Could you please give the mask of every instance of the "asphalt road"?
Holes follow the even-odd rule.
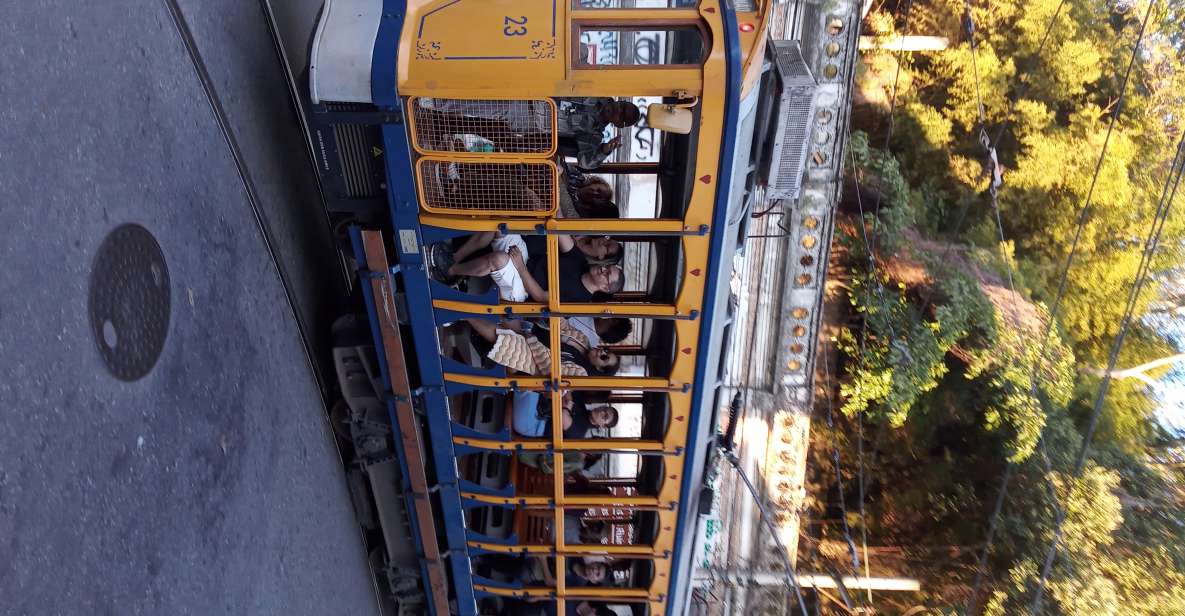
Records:
[[[374,594],[341,469],[324,417],[320,390],[305,355],[298,323],[317,333],[334,312],[342,284],[304,149],[260,6],[252,0],[179,0],[181,9],[241,151],[245,182],[164,2],[111,0],[93,3],[35,0],[8,4],[0,30],[0,388],[0,610],[6,614],[374,614]],[[137,382],[118,381],[104,366],[88,320],[88,284],[97,249],[112,228],[131,221],[152,232],[166,257],[171,292],[167,340],[153,370]],[[295,303],[295,313],[285,292],[281,269]],[[245,186],[254,186],[257,215]],[[260,221],[277,258],[267,250]]]

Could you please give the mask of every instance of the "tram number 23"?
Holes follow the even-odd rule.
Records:
[[[509,37],[526,35],[529,32],[526,26],[528,19],[526,16],[513,17],[505,15],[503,32],[505,36]]]

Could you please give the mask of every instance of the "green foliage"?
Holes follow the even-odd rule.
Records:
[[[869,146],[867,134],[857,130],[852,135],[849,147],[859,174],[866,177],[861,182],[881,193],[879,209],[875,209],[873,200],[865,203],[865,215],[867,224],[876,231],[877,247],[883,253],[892,254],[898,249],[904,230],[915,222],[910,188],[900,170],[900,164],[893,155]]]
[[[934,389],[947,372],[946,355],[955,344],[966,337],[974,327],[991,326],[982,320],[982,316],[990,313],[990,306],[976,285],[967,275],[951,270],[936,283],[947,301],[936,308],[933,320],[926,319],[907,295],[903,283],[892,286],[889,278],[866,273],[853,279],[849,298],[855,312],[861,316],[863,331],[844,328],[837,341],[839,349],[851,359],[845,368],[849,379],[841,385],[841,395],[844,399],[843,412],[849,415],[865,412],[888,421],[891,426],[903,426],[919,396]]]
[[[1000,0],[972,4],[978,45],[974,55],[958,29],[963,0],[929,0],[912,5],[910,33],[939,34],[953,41],[950,49],[907,56],[889,152],[868,146],[885,143],[885,134],[854,132],[851,147],[861,184],[883,199],[879,217],[861,222],[879,230],[878,265],[892,266],[907,245],[912,259],[928,262],[905,286],[884,272],[867,272],[859,241],[851,242],[850,324],[836,338],[843,355],[842,410],[879,422],[870,487],[871,540],[894,545],[941,544],[979,546],[1005,463],[1016,469],[989,566],[986,614],[1027,614],[1033,585],[1053,533],[1056,503],[1067,510],[1066,537],[1047,587],[1045,614],[1185,615],[1185,501],[1181,471],[1158,466],[1147,453],[1162,438],[1147,385],[1134,378],[1114,379],[1094,436],[1086,473],[1075,479],[1071,472],[1143,248],[1142,244],[1185,116],[1185,10],[1180,3],[1159,3],[1097,179],[1094,173],[1145,2],[1121,16],[1095,0],[1067,0],[1040,55],[1038,49],[1060,0]],[[972,557],[926,568],[934,554],[918,551],[912,560],[933,608],[960,605],[957,589],[970,585]],[[978,134],[980,98],[989,135],[1008,123],[996,147],[1005,172],[998,205],[1008,243],[1000,245]],[[1135,366],[1172,352],[1155,333],[1138,326],[1128,337],[1117,367]],[[866,56],[860,78],[864,92],[882,92],[897,66],[894,49]],[[1185,197],[1179,195],[1176,209],[1163,230],[1162,246],[1185,246]],[[1182,253],[1163,250],[1151,269],[1162,281],[1182,267]],[[1048,340],[1042,340],[1066,260],[1075,256]],[[927,258],[917,240],[959,246],[960,259]],[[893,33],[892,2],[869,17],[878,36]],[[1159,289],[1151,284],[1137,302],[1136,317],[1146,314]],[[1077,226],[1089,194],[1091,208],[1075,248]],[[1010,295],[1001,281],[1010,268],[1018,295]],[[884,116],[856,124],[885,129]],[[886,97],[867,98],[887,111]]]
[[[983,102],[983,111],[988,117],[999,118],[1006,112],[1007,100],[990,94],[1004,91],[1013,80],[1016,69],[1012,61],[999,59],[990,44],[979,44],[974,54],[966,43],[937,53],[933,66],[934,72],[947,78],[945,85],[949,94],[942,115],[950,121],[959,125],[964,133],[976,132],[980,119],[979,101]],[[977,74],[979,82],[978,91],[976,84]]]
[[[1062,525],[1061,555],[1047,584],[1047,614],[1116,614],[1118,597],[1113,580],[1105,576],[1094,561],[1099,553],[1113,545],[1115,532],[1123,520],[1121,502],[1116,494],[1119,478],[1118,473],[1090,464],[1079,478],[1062,472],[1047,473],[1035,470],[1029,472],[1037,481],[1032,488],[1036,493],[1020,496],[1021,500],[1039,502],[1043,505],[1028,511],[1028,527],[1036,530],[1021,549],[1022,557],[1008,572],[1008,582],[993,593],[984,614],[998,615],[1027,613],[1045,552],[1054,540],[1057,519],[1049,489],[1055,494],[1065,516]]]
[[[1072,479],[1058,472],[1048,476],[1066,513],[1059,557],[1045,586],[1046,597],[1041,615],[1080,615],[1111,614],[1125,616],[1155,616],[1185,613],[1185,576],[1173,558],[1174,544],[1130,543],[1124,529],[1130,517],[1124,514],[1122,479],[1119,473],[1096,465],[1089,465],[1080,478]],[[997,586],[987,604],[984,614],[997,615],[1029,612],[1043,556],[1052,539],[1054,517],[1051,498],[1039,525],[1042,539],[1009,569],[1006,583]]]
[[[1026,459],[1033,453],[1045,425],[1046,407],[1063,408],[1070,402],[1074,380],[1074,356],[1055,330],[1044,341],[1044,324],[1048,322],[1048,312],[1035,306],[1039,319],[1036,323],[1022,324],[1011,322],[997,309],[993,309],[993,336],[989,343],[974,353],[966,371],[967,379],[983,379],[985,409],[984,416],[985,428],[989,430],[1005,429],[1009,435],[1009,462],[1016,462]]]

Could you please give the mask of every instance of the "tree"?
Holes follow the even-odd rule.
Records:
[[[1151,270],[1155,280],[1136,304],[1137,323],[1125,341],[1082,476],[1072,473],[1110,348],[1144,249],[1143,244],[1185,117],[1185,5],[1158,3],[1121,109],[1118,104],[1119,87],[1147,0],[1123,12],[1115,4],[1081,0],[1054,0],[997,0],[971,3],[977,47],[973,53],[960,24],[964,0],[914,1],[907,32],[891,1],[869,15],[879,37],[924,33],[948,38],[947,49],[905,53],[893,122],[888,122],[888,96],[867,96],[851,145],[858,180],[883,203],[879,212],[840,225],[851,279],[844,328],[839,336],[842,408],[851,417],[861,413],[873,424],[864,443],[852,435],[832,440],[850,460],[858,443],[872,456],[866,484],[869,541],[903,547],[913,573],[923,578],[927,605],[949,611],[960,608],[974,576],[974,548],[934,560],[934,546],[979,546],[1007,464],[1014,470],[986,574],[988,613],[1025,613],[1060,507],[1066,511],[1066,538],[1047,585],[1046,614],[1185,614],[1185,505],[1181,446],[1155,422],[1155,401],[1145,383],[1176,353],[1157,326],[1178,308],[1185,236],[1185,190],[1167,222]],[[859,75],[865,93],[886,89],[899,65],[895,48],[869,51]],[[1006,242],[1000,242],[979,138],[981,127],[992,137],[1006,178],[997,202]],[[861,236],[875,228],[878,248],[871,269]],[[1119,113],[1097,179],[1094,172],[1113,113]],[[1051,310],[1070,251],[1075,254],[1056,313]],[[1089,195],[1091,207],[1080,236],[1077,223]],[[868,145],[889,143],[885,152]]]

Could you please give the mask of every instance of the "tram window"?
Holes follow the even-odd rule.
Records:
[[[620,136],[621,145],[593,172],[580,172],[572,158],[564,165],[569,169],[562,182],[569,189],[560,193],[561,216],[566,217],[647,219],[683,217],[686,209],[686,198],[680,198],[684,179],[689,178],[694,169],[699,107],[693,103],[691,129],[688,134],[668,132],[650,124],[650,112],[656,105],[689,103],[674,98],[652,97],[634,97],[629,100],[641,110],[641,118],[636,125],[617,128],[611,125],[605,130],[604,141]],[[612,207],[608,209],[602,207],[607,195]],[[583,188],[595,184],[600,184],[609,190],[599,187]]]
[[[494,506],[485,506],[469,509],[466,513],[466,527],[485,536],[497,539],[506,539],[516,532],[516,525],[520,512],[510,509]]]
[[[577,495],[629,496],[633,495],[652,496],[657,494],[662,485],[664,460],[662,454],[649,454],[584,451],[566,451],[562,457],[565,494]],[[555,454],[542,451],[521,451],[512,455],[498,452],[485,452],[466,455],[458,458],[458,467],[462,478],[486,488],[497,490],[513,484],[517,495],[544,495],[553,493]]]
[[[569,545],[591,545],[614,546],[651,545],[656,535],[653,531],[657,528],[658,518],[654,511],[625,508],[597,507],[595,508],[569,508],[565,510],[564,523],[565,543]],[[550,522],[548,522],[547,533],[541,543],[551,543]]]
[[[516,597],[484,597],[479,600],[480,613],[484,616],[555,616],[557,613],[556,600],[534,598],[530,600]],[[579,616],[646,616],[649,612],[646,605],[641,603],[610,603],[584,598],[567,599],[567,613]]]
[[[566,413],[564,439],[637,439],[649,441],[662,441],[669,426],[669,398],[665,393],[651,392],[588,390],[565,390],[563,401]],[[537,439],[551,441],[551,396],[545,392],[522,390],[507,392],[480,390],[453,396],[451,407],[467,410],[461,423],[479,432],[492,435],[510,427],[516,439]]]
[[[656,538],[659,521],[657,513],[650,510],[639,510],[623,507],[569,508],[564,513],[564,543],[570,547],[585,546],[651,546]],[[473,527],[479,532],[502,538],[515,534],[523,545],[554,544],[554,511],[547,508],[520,507],[512,510],[503,510],[497,507],[481,507],[474,510],[470,517]],[[514,524],[512,528],[502,527],[493,510],[513,511]]]
[[[579,68],[649,67],[688,67],[702,65],[705,49],[703,32],[696,26],[675,26],[664,28],[641,28],[588,24],[579,24],[577,28],[576,47],[573,58],[575,66]]]
[[[615,587],[628,588],[644,588],[649,587],[654,577],[654,564],[652,560],[637,558],[629,559],[615,558],[606,560],[610,580],[607,585]]]
[[[550,288],[547,238],[541,235],[515,234],[486,231],[432,244],[427,250],[430,273],[435,280],[472,295],[481,295],[495,289],[500,301],[506,303],[532,302],[545,303],[558,291],[560,301],[567,303],[633,302],[670,304],[678,293],[682,278],[682,244],[680,238],[624,235],[559,235],[558,290]]]
[[[525,587],[556,587],[558,577],[562,575],[569,593],[579,593],[580,589],[604,587],[633,588],[649,587],[654,575],[654,566],[652,560],[639,558],[619,558],[608,556],[570,556],[565,559],[564,571],[559,571],[555,558],[526,554],[493,553],[477,555],[473,560],[473,570],[478,575],[502,584],[518,584]]]
[[[458,470],[462,478],[470,481],[484,488],[499,489],[505,485],[511,480],[512,462],[508,456],[502,454],[490,452],[481,452],[458,457]]]
[[[634,495],[655,496],[661,487],[664,461],[662,455],[645,455],[633,453],[608,452],[589,460],[591,464],[584,469],[576,479],[567,486],[567,493],[589,495],[596,494],[624,496]]]
[[[565,318],[561,332],[561,366],[565,377],[605,376],[666,378],[670,375],[676,353],[675,322],[671,320],[617,317],[586,317]],[[501,368],[509,375],[517,374],[539,376],[551,374],[550,319],[507,318],[496,322],[473,317],[446,325],[440,330],[441,350],[445,356],[467,366],[489,370]],[[454,419],[483,432],[497,432],[505,423],[501,405],[488,399],[489,394],[454,397]],[[603,336],[599,341],[585,331]],[[628,332],[619,339],[622,331]]]
[[[527,587],[555,586],[555,574],[556,564],[554,558],[521,554],[496,553],[476,555],[472,561],[472,567],[475,574],[503,584],[520,584]]]
[[[624,251],[621,241],[598,235],[562,235],[558,237],[558,288],[551,288],[548,240],[544,235],[481,231],[447,241],[437,242],[427,247],[430,275],[437,281],[472,294],[481,294],[494,288],[501,302],[546,302],[557,294],[561,301],[573,303],[593,303],[606,301],[622,290],[625,279],[620,265]]]

